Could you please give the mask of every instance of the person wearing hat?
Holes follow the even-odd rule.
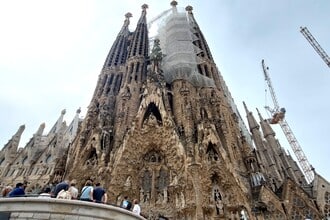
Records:
[[[15,188],[8,194],[8,197],[15,197],[24,196],[25,194],[24,188],[24,184],[22,183],[17,183]]]

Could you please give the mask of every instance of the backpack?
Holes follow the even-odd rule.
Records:
[[[127,204],[126,209],[129,210],[131,209],[132,205],[133,204],[129,201],[127,201]]]
[[[61,199],[69,199],[69,201],[72,197],[71,193],[69,191],[65,191],[63,188],[58,194],[56,198]]]

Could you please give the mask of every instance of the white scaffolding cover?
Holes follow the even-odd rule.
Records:
[[[160,22],[157,37],[160,41],[160,44],[164,57],[162,61],[162,68],[164,72],[165,80],[170,83],[177,79],[183,79],[187,80],[196,86],[203,87],[215,87],[214,80],[200,74],[197,69],[197,65],[199,61],[197,55],[201,50],[192,43],[197,37],[192,33],[193,29],[185,12],[178,12],[176,7],[168,16]]]

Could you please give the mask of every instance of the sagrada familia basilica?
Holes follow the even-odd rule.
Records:
[[[268,120],[264,119],[260,113],[255,117],[244,102],[248,126],[246,126],[214,61],[206,40],[194,16],[192,6],[187,6],[182,12],[177,6],[177,1],[172,1],[171,6],[159,27],[157,37],[151,41],[148,36],[147,5],[143,5],[141,15],[133,32],[129,28],[131,14],[127,13],[123,24],[107,56],[98,78],[97,84],[85,117],[80,119],[78,110],[72,122],[68,124],[64,121],[65,110],[62,111],[57,121],[48,133],[44,134],[45,123],[41,125],[24,148],[17,148],[25,126],[20,127],[0,152],[0,188],[20,182],[27,183],[26,193],[39,193],[45,186],[53,185],[65,179],[76,179],[80,190],[87,179],[102,183],[107,190],[110,204],[119,204],[124,196],[139,199],[142,210],[147,219],[298,219],[330,219],[330,186],[328,181],[314,171],[313,182],[308,182],[297,163],[280,145]]]

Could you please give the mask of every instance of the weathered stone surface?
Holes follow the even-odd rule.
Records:
[[[24,127],[21,127],[0,153],[0,172],[2,187],[20,182],[27,183],[26,192],[38,193],[46,185],[53,186],[64,179],[77,180],[77,187],[81,190],[86,180],[102,183],[109,197],[109,203],[119,205],[125,196],[139,200],[143,215],[150,219],[166,218],[171,219],[302,219],[306,218],[319,219],[330,215],[329,182],[317,175],[313,183],[308,184],[296,162],[280,146],[268,121],[261,119],[259,125],[245,105],[249,126],[249,132],[213,59],[206,41],[193,15],[191,6],[186,8],[188,14],[177,13],[174,0],[172,6],[174,12],[164,24],[163,34],[170,33],[172,41],[161,37],[157,40],[150,58],[145,4],[135,31],[131,33],[128,29],[130,14],[126,16],[124,24],[109,53],[101,72],[85,118],[81,121],[77,116],[68,127],[63,121],[64,110],[48,135],[42,135],[43,123],[24,149],[17,151],[18,142]],[[42,210],[50,210],[51,216],[66,219],[79,215],[79,219],[119,219],[124,214],[121,209],[113,207],[109,210],[104,205],[71,201],[46,200],[38,205],[41,213],[36,213],[40,218],[44,216]],[[21,218],[20,214],[29,215],[30,206],[23,200],[16,204],[11,217]],[[193,62],[185,62],[187,57],[192,58]],[[113,214],[105,217],[107,211]]]

